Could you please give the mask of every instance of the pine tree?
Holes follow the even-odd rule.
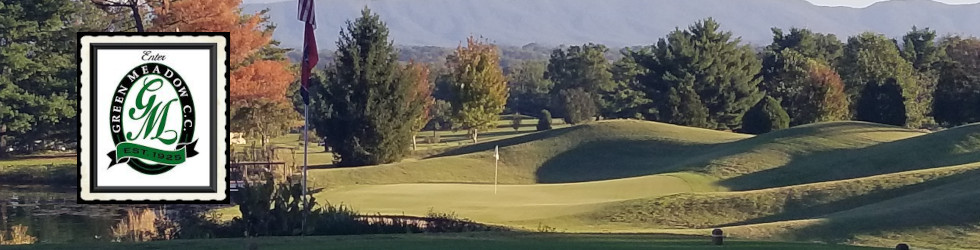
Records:
[[[593,98],[594,106],[606,109],[607,104],[603,102],[603,95],[612,91],[615,86],[609,63],[603,54],[609,50],[603,45],[591,43],[579,46],[571,46],[567,48],[558,48],[552,51],[545,77],[554,82],[555,86],[551,91],[552,97],[559,97],[564,90],[580,89]],[[559,111],[558,115],[563,117],[571,115],[577,115],[585,113],[596,113],[587,111],[581,112],[560,107],[555,108]],[[556,99],[555,105],[561,105],[564,101]],[[564,112],[580,112],[577,114],[568,114]]]
[[[762,97],[763,93],[759,91],[758,86],[760,80],[757,76],[761,66],[752,49],[745,45],[740,45],[740,39],[732,37],[731,32],[720,31],[718,23],[711,18],[698,22],[685,30],[676,30],[657,43],[651,53],[642,53],[638,61],[648,72],[639,78],[647,97],[653,101],[654,110],[649,118],[660,121],[670,121],[669,110],[678,108],[667,102],[669,90],[690,82],[691,87],[707,110],[706,128],[725,129],[738,128],[742,114]]]
[[[0,0],[0,156],[6,153],[6,146],[13,144],[32,144],[36,140],[59,140],[68,141],[77,139],[76,107],[77,91],[76,31],[97,31],[106,23],[101,14],[92,4],[76,1],[36,1]]]
[[[581,88],[574,88],[561,90],[558,96],[558,107],[564,115],[563,118],[566,123],[571,124],[577,124],[587,122],[594,119],[598,111],[595,102],[595,100],[590,93]]]
[[[447,63],[451,73],[453,100],[452,106],[454,110],[454,125],[468,129],[474,143],[476,143],[479,131],[495,127],[496,122],[506,103],[508,96],[508,86],[499,63],[500,58],[496,46],[486,43],[470,36],[467,40],[467,47],[459,46],[453,55],[449,56]]]
[[[417,81],[405,75],[397,62],[398,55],[388,37],[388,29],[378,16],[365,7],[354,22],[348,21],[337,43],[338,47],[332,64],[328,66],[324,76],[315,76],[311,93],[311,114],[316,114],[313,120],[317,133],[326,137],[327,144],[333,146],[338,166],[348,166],[371,165],[395,162],[407,154],[411,145],[411,138],[414,133],[415,121],[422,112],[422,105],[407,105],[417,98]]]
[[[708,110],[703,104],[700,98],[692,86],[690,81],[679,86],[673,87],[668,91],[667,97],[668,109],[664,114],[667,122],[674,124],[695,127],[707,127],[711,125],[708,122]]]
[[[646,70],[637,63],[634,52],[628,49],[623,49],[621,53],[623,57],[613,63],[611,70],[614,85],[611,90],[606,92],[601,96],[602,100],[606,105],[600,110],[600,114],[604,117],[611,118],[644,119],[648,107],[651,102],[640,89],[641,87],[638,77],[645,74]]]
[[[901,55],[918,71],[924,73],[932,73],[939,65],[941,57],[941,51],[936,41],[937,36],[935,31],[928,28],[923,29],[913,26],[911,30],[902,37]]]

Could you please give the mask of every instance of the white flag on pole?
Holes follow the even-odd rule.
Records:
[[[494,179],[494,194],[498,193],[497,192],[497,179],[498,171],[499,151],[499,146],[495,146],[494,156],[495,158],[495,172]]]

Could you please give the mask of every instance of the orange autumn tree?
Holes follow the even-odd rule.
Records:
[[[286,50],[278,47],[271,37],[275,27],[270,25],[264,12],[254,13],[241,13],[241,0],[213,0],[209,1],[189,0],[163,0],[154,3],[154,17],[150,31],[163,32],[179,31],[184,32],[230,32],[229,66],[230,70],[230,87],[232,130],[238,132],[244,132],[250,136],[260,138],[264,147],[268,139],[282,134],[298,119],[298,115],[287,100],[286,95],[288,86],[295,80],[296,76],[285,57]]]
[[[413,87],[413,93],[412,97],[409,101],[408,105],[414,105],[421,106],[422,112],[415,119],[413,126],[412,149],[417,151],[417,135],[429,121],[431,117],[429,113],[430,106],[434,103],[434,99],[432,95],[433,87],[429,80],[430,71],[428,66],[424,64],[412,61],[407,64],[402,72],[405,78]]]

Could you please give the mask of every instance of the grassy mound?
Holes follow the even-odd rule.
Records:
[[[888,126],[853,122],[836,122],[803,126],[746,140],[741,142],[764,140],[768,141],[744,153],[712,159],[705,169],[709,174],[725,179],[720,184],[735,190],[749,190],[855,178],[913,170],[965,164],[980,161],[980,124],[967,125],[934,133],[924,134]],[[800,135],[787,137],[786,133]],[[813,128],[822,129],[806,133]]]
[[[914,246],[945,249],[960,248],[975,248],[980,242],[980,213],[980,198],[980,176],[974,172],[967,178],[912,194],[893,199],[811,219],[786,221],[733,227],[729,230],[733,236],[757,238],[774,238],[788,240],[815,240],[854,244],[887,246],[903,242],[907,242]]]
[[[641,121],[616,120],[586,124],[453,148],[427,158],[377,166],[310,171],[315,185],[328,188],[316,197],[335,203],[343,202],[367,213],[400,214],[425,214],[428,210],[450,212],[481,222],[528,228],[544,225],[575,232],[660,232],[704,235],[708,228],[721,226],[737,237],[893,246],[899,241],[941,248],[974,246],[980,231],[980,211],[976,199],[980,193],[980,123],[930,133],[865,122],[835,122],[806,125],[755,136]],[[493,147],[500,146],[499,186],[494,194]]]
[[[947,184],[980,175],[980,162],[965,165],[905,172],[837,181],[749,191],[733,192],[687,193],[626,201],[610,205],[586,217],[590,220],[629,223],[639,228],[704,228],[812,218],[857,208],[932,189]]]
[[[433,183],[492,183],[494,172],[493,150],[495,146],[500,146],[499,183],[506,184],[557,183],[590,181],[633,177],[668,172],[676,163],[698,154],[750,136],[733,133],[642,121],[618,120],[600,122],[558,129],[456,148],[429,158],[376,166],[336,169],[311,170],[311,181],[318,186],[332,188],[356,184]]]

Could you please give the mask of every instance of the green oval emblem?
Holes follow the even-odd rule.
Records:
[[[194,149],[197,141],[192,139],[194,134],[195,108],[187,84],[176,71],[165,65],[157,63],[148,63],[136,67],[120,81],[111,103],[109,130],[116,150],[107,154],[111,159],[110,168],[115,165],[124,163],[141,173],[154,175],[164,173],[185,162],[187,158],[198,154]]]

